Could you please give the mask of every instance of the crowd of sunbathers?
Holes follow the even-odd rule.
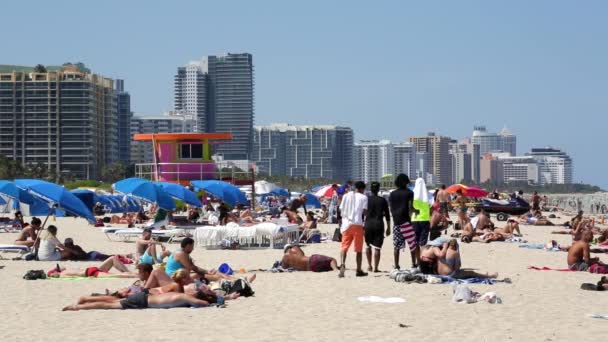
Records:
[[[247,296],[253,294],[251,284],[256,278],[255,274],[247,278],[239,278],[219,272],[215,270],[208,271],[195,265],[189,254],[194,250],[194,240],[187,238],[183,239],[178,250],[170,253],[159,243],[151,240],[151,230],[146,229],[136,243],[137,271],[131,271],[123,262],[119,256],[111,256],[98,266],[81,269],[65,269],[58,265],[47,273],[48,277],[99,277],[122,278],[139,278],[137,282],[132,285],[115,291],[81,297],[76,305],[65,306],[64,310],[125,309],[188,307],[199,307],[214,304],[222,305],[225,300],[232,300],[238,298],[242,295]],[[111,269],[116,269],[119,273],[110,273]]]

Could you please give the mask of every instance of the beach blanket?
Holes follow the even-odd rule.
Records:
[[[550,271],[569,272],[578,272],[573,270],[567,269],[555,269],[547,267],[542,267],[530,266],[527,268],[531,270],[542,271]]]
[[[447,276],[435,275],[428,275],[426,280],[429,280],[429,283],[440,284],[449,284],[453,283],[460,284],[485,284],[492,285],[498,281],[494,279],[482,278],[474,278],[458,279],[451,277]],[[432,281],[431,282],[430,278],[438,279],[442,282]]]
[[[534,249],[545,249],[545,244],[539,244],[528,243],[524,244],[520,244],[519,247],[519,248]]]

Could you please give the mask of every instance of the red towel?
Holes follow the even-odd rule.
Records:
[[[550,271],[569,272],[576,272],[578,271],[567,269],[554,269],[547,267],[541,267],[529,266],[528,269],[540,271]]]

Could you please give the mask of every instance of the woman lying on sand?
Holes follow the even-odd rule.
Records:
[[[74,269],[70,270],[59,266],[48,271],[47,274],[49,278],[72,277],[93,277],[102,278],[106,277],[119,278],[138,278],[138,273],[130,272],[128,268],[120,260],[117,255],[107,258],[99,267],[90,267],[83,269]],[[113,268],[115,268],[122,273],[113,274],[107,273]]]
[[[459,279],[471,278],[475,277],[482,278],[497,278],[498,273],[488,274],[490,273],[482,274],[468,270],[463,270],[461,267],[461,259],[457,241],[453,239],[446,243],[442,247],[426,246],[421,249],[421,260],[420,264],[421,272],[425,274],[434,274],[453,277]]]

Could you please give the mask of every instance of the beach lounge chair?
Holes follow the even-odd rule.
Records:
[[[269,222],[265,222],[250,226],[240,226],[233,223],[223,226],[207,226],[199,227],[195,230],[194,237],[197,245],[206,248],[218,248],[223,241],[227,240],[239,243],[240,246],[249,248],[254,247],[266,247],[273,248],[282,246],[293,241],[297,241],[299,234],[299,226],[294,224],[288,225],[280,225],[276,223]]]
[[[30,252],[30,248],[26,246],[18,245],[8,245],[0,244],[0,253],[17,253],[20,255],[26,254],[26,253]],[[1,255],[0,254],[0,259],[3,259]]]

